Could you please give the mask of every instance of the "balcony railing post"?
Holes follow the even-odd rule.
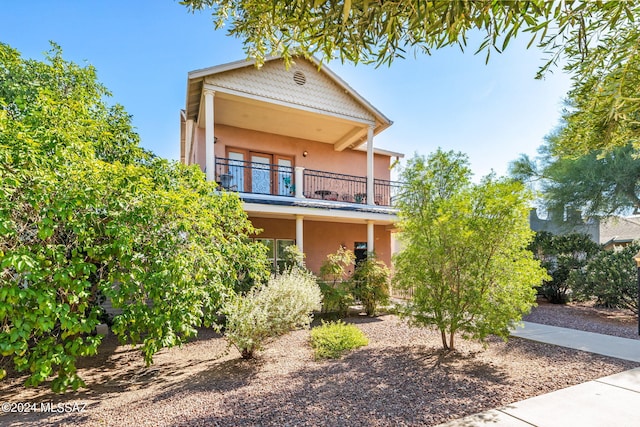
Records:
[[[295,188],[295,197],[298,198],[304,198],[304,169],[306,168],[297,166],[295,168],[295,178],[294,176],[295,182],[294,180]]]

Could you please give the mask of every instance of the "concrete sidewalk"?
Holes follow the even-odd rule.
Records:
[[[565,427],[569,426],[592,427],[635,427],[640,425],[640,367],[632,370],[616,374],[528,399],[503,407],[442,424],[441,427],[462,427],[481,426],[514,427],[534,426],[543,427]],[[522,326],[513,331],[512,335],[523,338],[632,361],[640,362],[640,340],[627,339],[527,322]]]

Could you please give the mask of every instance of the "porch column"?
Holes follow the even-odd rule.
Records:
[[[215,181],[215,170],[214,137],[214,96],[215,92],[211,90],[204,90],[205,106],[205,135],[206,181]]]
[[[304,251],[303,244],[303,215],[296,215],[296,245],[301,253],[305,252]]]
[[[185,164],[188,165],[191,163],[191,159],[193,139],[193,127],[194,121],[191,119],[185,121]]]
[[[306,168],[297,166],[295,168],[295,178],[294,176],[295,182],[294,181],[295,189],[295,197],[298,198],[304,198],[303,188],[304,184],[304,169]]]
[[[367,220],[367,252],[369,253],[374,252],[374,222],[371,220]]]
[[[375,204],[374,193],[374,165],[373,142],[374,128],[372,124],[368,129],[367,142],[367,204],[371,205]]]

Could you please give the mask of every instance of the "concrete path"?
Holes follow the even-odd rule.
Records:
[[[528,322],[522,322],[523,326],[519,327],[512,331],[512,336],[514,336],[527,339],[585,351],[597,354],[638,362],[640,363],[640,340],[629,339],[594,333]]]
[[[640,367],[632,370],[616,374],[528,399],[503,407],[442,424],[441,427],[460,427],[485,426],[508,427],[570,427],[574,426],[587,427],[640,427]],[[513,331],[512,335],[531,340],[552,344],[632,361],[640,362],[640,340],[627,339],[527,322],[522,326]]]

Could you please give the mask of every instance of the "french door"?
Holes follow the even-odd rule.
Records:
[[[293,176],[293,161],[292,157],[237,149],[229,149],[227,154],[229,159],[228,171],[232,177],[232,183],[237,191],[261,194],[284,195],[294,195]]]

